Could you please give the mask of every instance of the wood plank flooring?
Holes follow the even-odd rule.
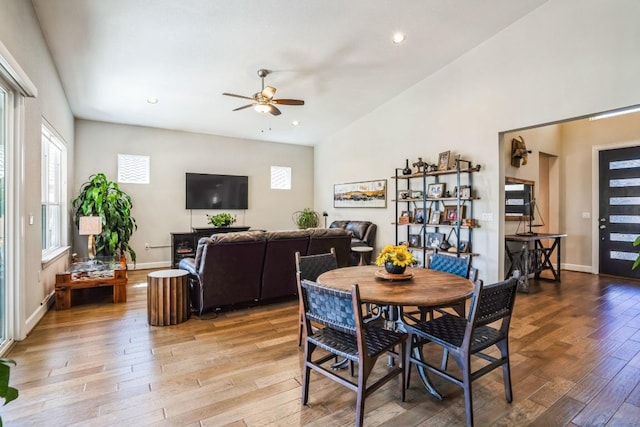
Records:
[[[146,270],[129,272],[128,303],[112,304],[110,287],[74,292],[72,309],[63,311],[50,310],[26,340],[16,344],[9,354],[19,365],[12,370],[12,384],[18,388],[21,396],[0,410],[5,426],[62,425],[93,426],[223,426],[326,426],[353,425],[355,418],[355,394],[331,381],[312,374],[309,406],[300,406],[302,352],[297,346],[298,305],[295,301],[192,318],[178,326],[152,327],[146,323]],[[549,282],[535,283],[538,293],[518,294],[510,339],[514,401],[510,405],[505,400],[500,369],[474,382],[474,413],[477,426],[607,426],[640,425],[640,283],[580,273],[564,272],[561,287]],[[438,379],[432,380],[445,397],[442,402],[429,397],[414,373],[405,403],[400,401],[395,380],[366,399],[365,426],[448,426],[465,425],[462,389]],[[437,359],[440,354],[430,350],[428,356]],[[384,360],[375,369],[384,372]]]

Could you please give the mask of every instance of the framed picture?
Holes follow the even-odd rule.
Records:
[[[421,247],[421,235],[419,234],[409,234],[409,247]]]
[[[417,208],[415,209],[414,218],[414,222],[420,224],[424,224],[429,217],[430,209],[428,208]]]
[[[452,224],[457,223],[458,219],[457,210],[457,206],[445,206],[444,214],[443,223],[448,224]],[[461,204],[460,209],[461,218],[464,218],[465,206]]]
[[[387,179],[381,179],[383,180],[368,181],[339,184],[334,184],[334,207],[338,208],[343,207],[353,208],[357,207],[372,208],[386,208],[386,197]]]
[[[441,215],[441,211],[437,210],[433,210],[430,215],[429,220],[429,224],[440,224]]]
[[[426,246],[429,247],[434,248],[438,248],[443,241],[445,237],[444,233],[439,233],[433,232],[431,233],[427,233],[426,238]]]
[[[458,242],[458,252],[461,253],[465,253],[470,251],[470,246],[469,241],[462,241]]]
[[[427,189],[427,198],[440,198],[443,196],[445,188],[445,183],[429,183]]]
[[[450,159],[450,151],[446,151],[439,154],[438,161],[438,170],[441,171],[447,170],[449,169]]]
[[[459,187],[459,197],[462,199],[470,199],[471,197],[471,187],[467,185],[466,185]]]

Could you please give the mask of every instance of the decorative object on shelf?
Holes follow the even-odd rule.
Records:
[[[423,196],[423,191],[419,190],[414,190],[410,192],[412,200],[413,199],[421,199]]]
[[[428,165],[427,163],[422,161],[422,157],[418,157],[418,161],[413,163],[412,166],[416,168],[417,168],[417,173],[422,173],[426,172],[426,169]],[[421,169],[422,167],[422,171]]]
[[[81,216],[96,216],[101,217],[102,225],[102,232],[96,235],[96,250],[98,255],[111,256],[129,254],[134,265],[136,261],[136,253],[129,244],[132,234],[137,228],[137,224],[131,213],[133,206],[131,197],[119,188],[118,183],[108,180],[104,172],[90,176],[89,181],[83,184],[78,195],[72,202],[75,223],[79,228]]]
[[[431,164],[430,166],[429,164],[428,171],[430,172],[434,172],[438,170],[438,165],[436,164]]]
[[[438,161],[438,170],[441,171],[445,171],[450,169],[450,151],[446,151],[439,154]]]
[[[418,224],[422,224],[426,222],[426,220],[429,216],[430,210],[429,208],[416,208],[415,211],[414,218],[414,222]]]
[[[226,227],[230,226],[236,222],[236,217],[228,213],[220,213],[215,215],[207,215],[208,220],[208,224],[210,224],[216,227]]]
[[[462,185],[458,190],[457,186],[453,194],[457,197],[458,196],[458,192],[460,193],[459,196],[460,198],[466,200],[471,199],[471,186],[467,185]]]
[[[429,183],[427,189],[427,198],[440,198],[443,196],[445,188],[445,183]]]
[[[526,165],[528,158],[528,154],[532,152],[526,149],[526,145],[524,139],[520,136],[517,138],[513,138],[511,142],[512,142],[511,160],[511,166],[518,167]]]
[[[421,247],[421,235],[419,234],[409,234],[409,247],[413,247],[418,248],[416,247]]]
[[[300,230],[301,229],[314,228],[318,226],[319,222],[319,217],[318,213],[314,211],[310,208],[306,208],[301,211],[297,211],[293,213],[293,220]]]
[[[460,253],[466,253],[470,251],[470,243],[467,241],[459,241],[457,247],[457,251]]]
[[[429,247],[434,248],[438,248],[443,241],[445,240],[445,236],[444,233],[432,232],[431,233],[427,233],[426,240],[427,238],[426,246]]]
[[[380,266],[384,266],[386,271],[391,274],[401,274],[405,272],[406,267],[413,264],[414,260],[413,253],[408,250],[407,246],[403,245],[386,245],[377,257],[376,260],[376,265]]]
[[[349,207],[382,208],[386,208],[386,179],[381,180],[358,182],[339,184],[334,184],[334,207]]]
[[[402,174],[405,175],[411,175],[412,173],[411,167],[410,169],[409,167],[409,163],[408,159],[406,159],[406,163],[405,167],[402,171]]]
[[[461,225],[468,227],[476,227],[477,225],[477,220],[473,218],[463,218],[462,221]]]
[[[399,191],[398,194],[398,198],[403,200],[409,198],[410,191]]]
[[[449,224],[453,225],[457,224],[458,218],[458,213],[457,206],[445,206],[443,224]],[[465,214],[465,205],[460,205],[460,217],[463,218]]]
[[[437,210],[433,210],[431,213],[429,221],[429,224],[440,224],[441,216],[441,211]]]
[[[399,224],[407,224],[411,223],[411,216],[409,211],[402,211],[398,221]]]

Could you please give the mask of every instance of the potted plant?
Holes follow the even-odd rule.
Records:
[[[102,233],[96,236],[96,247],[99,254],[109,256],[123,256],[128,252],[135,265],[136,259],[136,253],[128,243],[137,226],[135,219],[131,215],[133,206],[131,197],[119,188],[118,183],[108,180],[103,172],[90,176],[89,181],[82,184],[79,195],[72,201],[76,226],[79,226],[80,216],[100,216],[102,220]]]
[[[16,365],[15,361],[10,359],[0,358],[0,396],[4,401],[3,405],[5,405],[18,397],[18,389],[9,386],[10,369],[10,365]],[[0,416],[0,427],[2,426],[2,419]]]
[[[310,208],[306,208],[301,211],[294,212],[293,217],[293,221],[300,229],[313,228],[317,227],[319,223],[319,217],[318,213],[314,211]]]
[[[214,215],[207,215],[208,223],[213,225],[215,227],[227,227],[231,225],[236,222],[236,217],[228,213],[221,213]]]
[[[403,274],[406,268],[414,263],[414,258],[413,253],[409,251],[407,246],[403,245],[386,245],[377,257],[376,261],[376,265],[380,266],[384,266],[386,271],[391,274]]]

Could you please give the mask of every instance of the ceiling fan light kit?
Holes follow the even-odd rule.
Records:
[[[251,107],[253,107],[255,111],[263,113],[269,113],[275,116],[280,115],[281,111],[274,104],[283,105],[304,105],[304,101],[295,99],[274,99],[273,97],[276,92],[276,88],[269,86],[265,87],[264,83],[264,79],[271,71],[264,69],[259,69],[257,72],[262,81],[262,90],[256,93],[251,97],[229,93],[223,93],[223,95],[252,100],[252,103],[236,108],[231,111],[236,111]]]

